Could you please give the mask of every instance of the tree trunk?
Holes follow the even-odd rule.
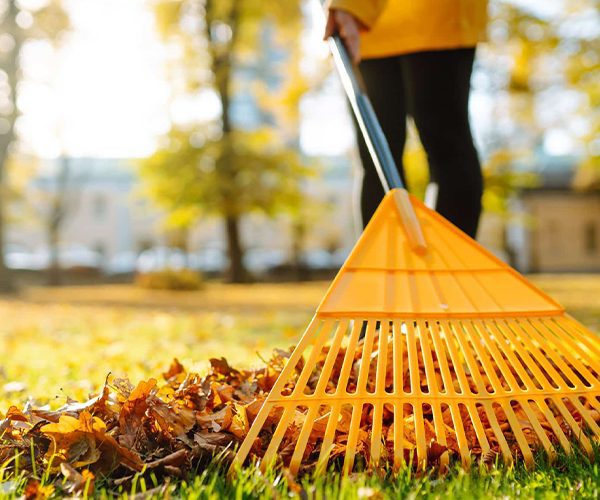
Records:
[[[58,286],[62,284],[62,271],[59,260],[59,253],[60,235],[69,207],[69,202],[68,198],[69,194],[70,160],[65,156],[60,159],[60,169],[56,176],[55,180],[54,191],[47,223],[48,245],[50,253],[50,262],[48,270],[47,283],[52,286]]]
[[[246,282],[250,279],[243,263],[243,251],[240,236],[240,219],[236,216],[225,216],[225,225],[227,238],[228,248],[229,266],[227,278],[231,283],[241,283]]]
[[[4,254],[6,227],[6,211],[8,190],[6,184],[6,165],[9,147],[14,138],[14,127],[17,115],[16,97],[18,73],[18,59],[21,46],[21,39],[18,27],[16,23],[16,18],[18,11],[15,0],[9,0],[2,31],[13,38],[13,47],[7,55],[5,60],[4,69],[8,78],[12,111],[4,117],[10,122],[7,132],[0,135],[0,291],[7,292],[14,291],[14,283],[12,274],[6,266]]]
[[[234,182],[236,170],[235,161],[233,126],[231,118],[231,80],[235,56],[236,43],[238,39],[242,4],[242,0],[234,0],[231,5],[226,24],[231,28],[231,38],[226,47],[221,46],[221,42],[213,39],[211,28],[215,20],[213,16],[216,0],[206,0],[205,4],[206,20],[206,34],[209,45],[208,49],[211,56],[211,68],[215,82],[215,89],[221,103],[222,111],[221,119],[222,141],[224,146],[218,166],[227,182]],[[249,275],[243,263],[243,249],[240,238],[240,215],[232,215],[227,206],[231,202],[230,191],[227,186],[223,186],[222,193],[224,201],[222,213],[224,218],[227,238],[229,260],[228,281],[236,283],[249,281]]]
[[[14,291],[14,286],[13,277],[10,269],[7,268],[4,256],[6,225],[6,217],[5,213],[6,203],[6,195],[7,189],[5,183],[5,178],[4,165],[0,162],[0,292],[10,292]]]
[[[47,277],[47,284],[51,286],[60,286],[62,283],[62,274],[60,266],[58,251],[59,251],[59,224],[50,224],[48,228],[48,244],[50,255],[50,259]]]
[[[292,221],[291,226],[291,261],[296,281],[304,281],[309,279],[310,275],[309,271],[302,259],[307,228],[306,223],[301,219]]]

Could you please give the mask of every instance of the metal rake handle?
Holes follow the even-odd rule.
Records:
[[[427,250],[427,244],[407,191],[400,176],[387,141],[358,74],[355,72],[346,48],[341,38],[336,34],[328,39],[333,58],[344,88],[384,189],[386,193],[394,190],[394,200],[400,216],[403,222],[411,248],[418,254],[424,254]]]
[[[341,38],[337,34],[329,38],[329,44],[338,72],[362,134],[364,138],[382,184],[386,193],[395,188],[406,188],[403,184],[389,146],[363,85],[354,69],[346,48]]]

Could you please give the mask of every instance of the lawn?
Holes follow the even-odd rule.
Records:
[[[296,342],[327,287],[326,282],[303,284],[222,285],[214,283],[201,292],[167,292],[149,291],[123,285],[28,289],[17,297],[0,299],[0,413],[13,403],[21,407],[30,397],[39,405],[60,406],[69,397],[83,400],[100,387],[108,373],[129,378],[134,382],[150,376],[160,376],[175,356],[190,370],[206,370],[208,358],[224,356],[235,366],[257,365],[275,347],[286,347]],[[363,474],[346,479],[342,482],[304,479],[303,489],[293,483],[290,488],[318,497],[376,498],[380,491],[389,496],[418,494],[484,497],[492,496],[581,497],[598,498],[600,477],[597,465],[590,465],[582,457],[562,459],[557,467],[547,467],[532,475],[519,468],[480,476],[478,472],[466,474],[456,471],[445,478],[413,477],[405,473],[390,481]],[[571,314],[595,331],[600,331],[600,276],[580,275],[534,276],[533,281],[564,305]],[[288,482],[267,477],[251,472],[242,473],[233,485],[212,470],[192,478],[189,486],[179,485],[184,496],[215,497],[223,495],[272,497],[287,494]]]

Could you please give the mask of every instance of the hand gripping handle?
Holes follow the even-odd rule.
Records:
[[[403,184],[387,141],[367,95],[357,73],[355,72],[344,43],[337,34],[329,38],[329,43],[333,58],[344,88],[378,174],[386,193],[394,189],[394,199],[412,249],[421,255],[426,252],[427,246],[423,233],[408,194]]]

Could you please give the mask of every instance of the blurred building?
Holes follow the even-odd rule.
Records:
[[[600,191],[576,191],[572,187],[577,161],[571,157],[544,157],[542,166],[539,170],[539,185],[533,188],[522,190],[512,202],[512,208],[519,222],[511,225],[507,228],[506,243],[513,263],[521,272],[600,272]]]
[[[49,259],[48,223],[59,198],[63,209],[59,243],[69,265],[98,266],[109,273],[126,273],[134,270],[139,255],[143,250],[173,246],[173,237],[163,226],[164,214],[142,197],[133,160],[124,159],[68,158],[47,162],[27,188],[23,205],[33,207],[29,216],[10,226],[8,239],[12,255],[25,267],[42,269]],[[506,227],[500,218],[485,213],[478,238],[482,244],[523,272],[600,272],[600,192],[578,192],[571,188],[575,164],[571,159],[547,159],[539,173],[539,186],[520,191],[511,204],[517,222]],[[334,268],[340,265],[356,240],[357,232],[353,216],[352,177],[348,157],[322,158],[322,175],[306,183],[307,207],[301,235],[304,257],[312,267]],[[247,215],[242,222],[242,239],[247,251],[247,265],[257,270],[284,265],[291,261],[296,238],[294,222],[284,215],[271,219],[258,215]],[[225,237],[221,220],[213,217],[200,221],[188,237],[188,251],[203,260],[201,265],[212,271],[217,271],[226,265]],[[33,260],[28,265],[27,254]]]
[[[8,227],[9,261],[17,261],[17,267],[30,270],[42,270],[49,264],[49,227],[53,217],[60,215],[59,244],[65,265],[76,267],[97,267],[111,273],[125,273],[133,271],[139,254],[145,250],[172,246],[177,243],[172,233],[165,229],[163,213],[142,196],[134,160],[98,158],[63,158],[45,162],[39,172],[28,185],[21,204],[29,212]],[[311,180],[305,187],[307,194],[307,205],[314,204],[316,208],[312,213],[309,209],[303,239],[306,251],[319,252],[322,248],[331,253],[347,251],[354,241],[353,223],[351,215],[351,176],[345,158],[332,158],[324,161],[323,177]],[[242,225],[242,241],[247,249],[250,264],[258,268],[286,264],[289,260],[294,238],[292,222],[285,215],[271,219],[251,213],[244,218]],[[212,217],[201,221],[188,236],[188,250],[211,261],[205,265],[215,272],[226,264],[225,237],[221,220]]]
[[[134,195],[137,180],[132,162],[127,160],[100,158],[60,158],[44,162],[38,173],[27,186],[22,204],[27,210],[27,215],[9,227],[9,242],[23,253],[32,253],[40,266],[49,259],[50,227],[54,219],[59,218],[59,243],[62,254],[69,254],[71,260],[81,259],[80,265],[93,266],[95,258],[97,266],[106,269],[129,256],[130,262],[138,251],[158,243],[158,236],[156,227],[161,215],[156,209],[150,207],[148,202]]]

